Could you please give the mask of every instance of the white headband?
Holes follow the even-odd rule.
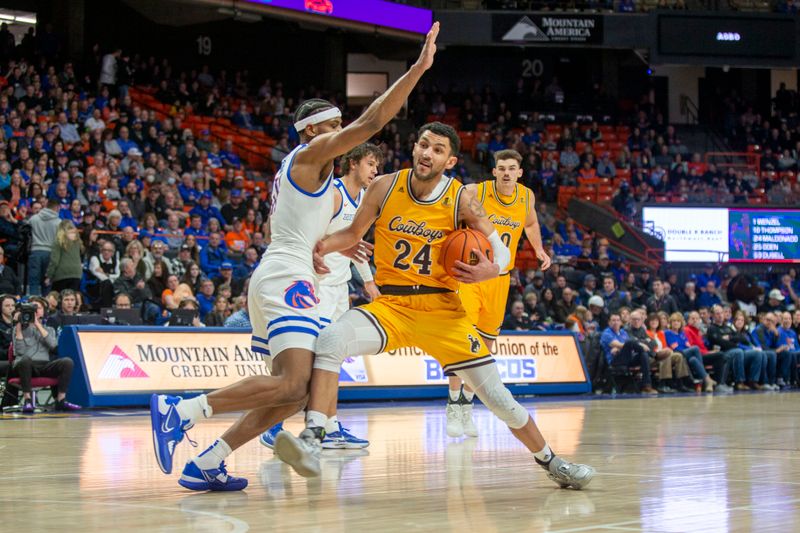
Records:
[[[333,107],[307,117],[294,123],[294,127],[298,132],[302,132],[309,125],[318,124],[342,116],[341,112],[337,107]]]

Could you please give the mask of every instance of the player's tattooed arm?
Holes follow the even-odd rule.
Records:
[[[486,217],[486,211],[482,204],[478,201],[476,197],[474,197],[469,200],[468,206],[472,212],[476,217]]]
[[[477,197],[476,191],[468,187],[465,187],[459,198],[459,221],[466,223],[468,227],[482,232],[488,237],[491,233],[495,231],[494,227],[488,219],[486,211],[482,204]]]

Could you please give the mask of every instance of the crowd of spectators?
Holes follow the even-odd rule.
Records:
[[[177,309],[197,309],[194,325],[223,326],[232,317],[235,324],[246,325],[246,282],[269,244],[268,209],[273,167],[266,167],[254,189],[244,186],[252,171],[241,159],[231,139],[182,126],[182,120],[191,114],[229,119],[235,128],[261,130],[276,141],[270,157],[276,165],[297,144],[297,134],[291,126],[291,109],[308,96],[325,96],[335,101],[341,96],[322,94],[313,88],[285,97],[281,82],[251,81],[247,72],[212,72],[208,67],[181,73],[167,61],[128,55],[118,48],[95,54],[83,65],[57,60],[57,47],[50,51],[36,46],[34,37],[24,45],[0,51],[0,235],[5,250],[0,250],[5,266],[0,265],[0,293],[16,296],[44,296],[49,308],[43,310],[59,333],[61,317],[104,309],[133,307],[147,324],[174,324],[173,315]],[[385,172],[392,172],[409,162],[413,137],[402,137],[393,123],[378,138],[387,154]],[[165,114],[134,104],[132,87],[146,87],[169,108]],[[352,300],[365,301],[360,287],[353,283]],[[17,267],[22,265],[27,281],[17,276]]]

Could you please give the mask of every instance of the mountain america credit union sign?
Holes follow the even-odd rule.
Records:
[[[603,17],[593,15],[562,15],[540,14],[518,15],[501,14],[492,16],[493,41],[511,44],[546,44],[550,43],[567,44],[571,43],[598,44],[603,44]]]

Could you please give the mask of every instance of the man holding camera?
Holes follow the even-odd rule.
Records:
[[[31,399],[31,378],[36,377],[49,377],[58,379],[56,402],[55,411],[76,411],[81,407],[65,400],[67,390],[73,370],[73,361],[68,358],[51,359],[51,353],[57,348],[57,338],[53,328],[43,325],[42,320],[44,316],[46,303],[40,298],[33,298],[29,304],[19,306],[14,318],[14,358],[12,374],[20,378],[23,395],[23,413],[29,414],[34,412],[34,406]]]

